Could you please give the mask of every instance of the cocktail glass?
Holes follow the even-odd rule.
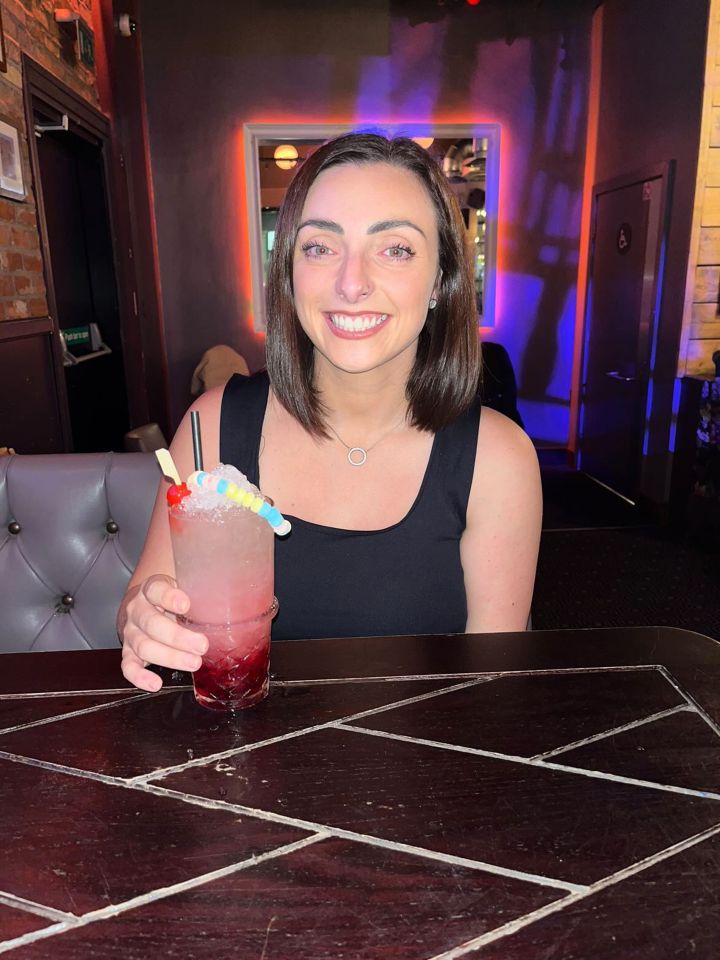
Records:
[[[188,628],[204,634],[210,643],[202,665],[194,675],[195,697],[200,704],[215,710],[241,710],[258,702],[268,693],[270,626],[279,606],[274,596],[274,533],[269,524],[255,513],[229,501],[212,510],[188,508],[189,498],[169,507],[169,520],[178,586],[190,597],[190,607],[186,615],[177,619]]]
[[[277,614],[278,604],[274,597],[270,608],[259,616],[235,622],[221,623],[206,623],[194,621],[184,616],[179,616],[178,621],[188,628],[207,637],[209,646],[199,669],[192,674],[196,701],[209,709],[223,711],[235,711],[244,709],[261,701],[267,695],[269,686],[270,637],[272,619]]]

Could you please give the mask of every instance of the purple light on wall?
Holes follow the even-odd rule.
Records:
[[[682,379],[676,378],[674,382],[672,403],[671,422],[669,436],[669,451],[674,453],[676,445],[677,418],[680,402],[682,387]]]
[[[656,281],[656,293],[653,311],[651,351],[650,350],[649,369],[645,415],[645,424],[642,449],[643,456],[647,456],[649,445],[650,423],[653,405],[655,367],[659,333],[659,321],[664,281],[667,241],[666,236],[663,236],[661,243],[658,270]]]
[[[555,365],[551,382],[548,389],[549,395],[560,401],[564,401],[569,405],[575,334],[576,306],[577,290],[574,285],[568,291],[558,327],[558,344]]]
[[[398,78],[394,85],[393,96],[395,115],[409,122],[428,123],[435,119],[438,108],[438,96],[441,88],[443,71],[447,65],[443,55],[447,30],[447,21],[435,24],[425,24],[414,27],[411,33],[405,32],[393,37],[393,63],[402,63],[402,69],[397,71]]]
[[[576,224],[572,221],[572,211],[574,197],[572,197],[569,189],[566,184],[556,183],[551,190],[544,226],[544,232],[546,236],[554,238],[565,238],[577,236]]]
[[[406,123],[431,123],[436,111],[438,94],[442,80],[444,42],[447,25],[442,23],[417,25],[410,31],[402,27],[400,20],[392,23],[391,43],[392,55],[362,58],[355,102],[355,120],[357,124],[392,124],[397,118]]]
[[[382,118],[388,118],[390,114],[391,66],[389,58],[383,57],[364,57],[362,63],[355,106],[355,119],[356,125],[379,123]]]

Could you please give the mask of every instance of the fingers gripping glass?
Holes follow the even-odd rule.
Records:
[[[260,701],[267,695],[269,683],[270,627],[278,609],[278,601],[274,597],[269,608],[257,616],[231,622],[207,622],[197,621],[186,615],[174,613],[152,599],[152,585],[159,580],[176,589],[177,583],[168,575],[156,575],[143,583],[143,596],[161,612],[172,617],[187,629],[205,636],[209,645],[200,667],[192,676],[196,699],[202,706],[221,711],[242,710]]]

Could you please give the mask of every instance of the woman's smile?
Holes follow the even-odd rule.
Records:
[[[387,324],[391,314],[366,312],[360,313],[343,312],[326,312],[325,316],[333,333],[342,338],[354,339],[372,336]]]

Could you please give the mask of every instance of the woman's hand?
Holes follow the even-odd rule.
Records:
[[[150,577],[140,585],[129,589],[118,612],[118,633],[123,643],[122,660],[122,671],[127,680],[141,689],[156,693],[162,686],[162,680],[157,674],[146,669],[148,662],[174,670],[195,671],[200,667],[202,655],[207,651],[208,643],[207,638],[186,628],[174,620],[173,615],[186,613],[190,604],[189,596],[179,589],[172,578],[161,573]]]

